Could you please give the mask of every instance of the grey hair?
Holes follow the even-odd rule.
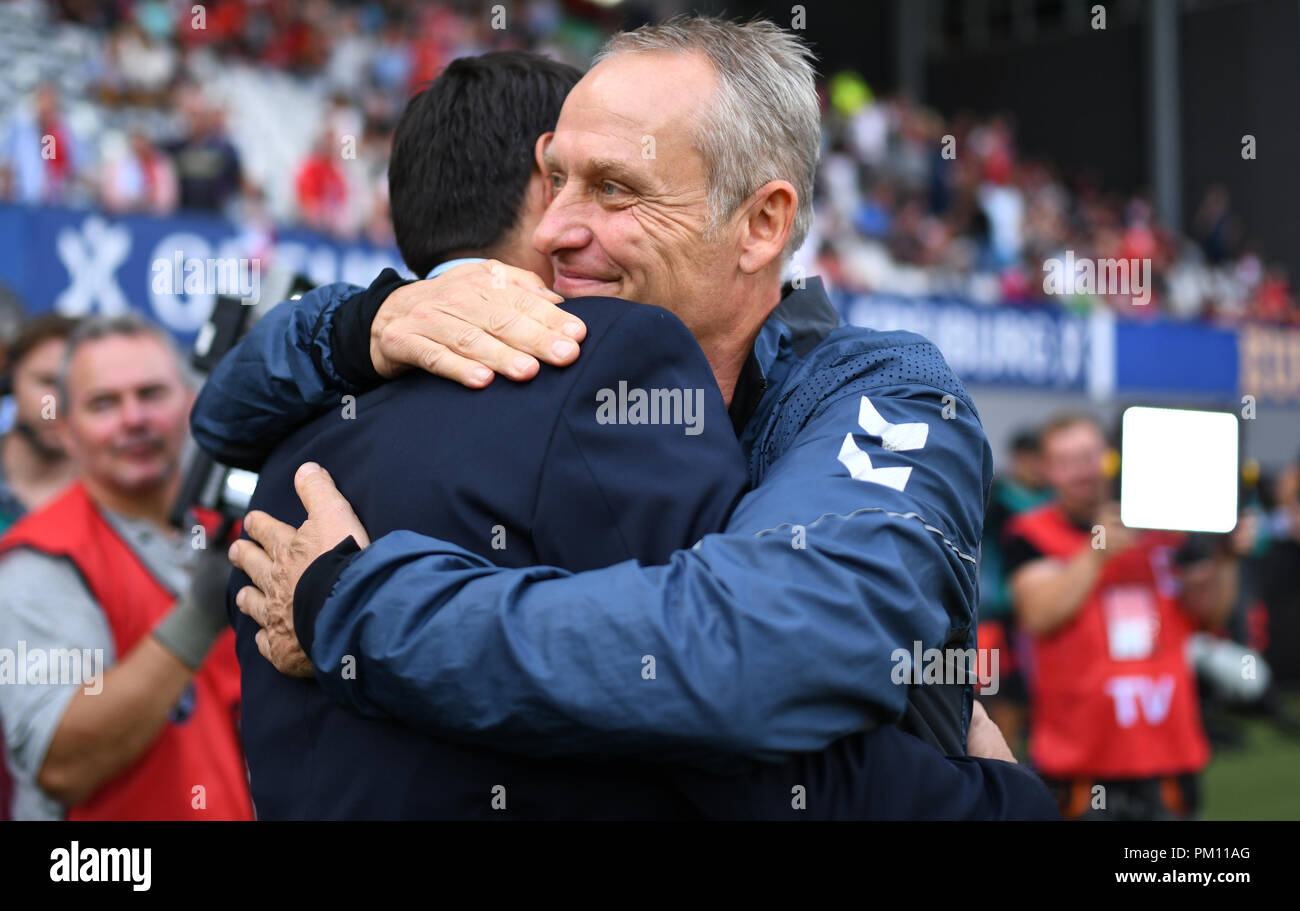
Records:
[[[80,321],[68,338],[56,380],[56,389],[59,405],[66,411],[69,405],[68,392],[68,379],[73,358],[78,348],[85,344],[110,337],[148,335],[159,341],[175,360],[182,382],[191,389],[197,388],[197,378],[182,357],[174,339],[169,333],[157,325],[146,320],[133,310],[118,315],[89,317]]]
[[[754,191],[773,179],[791,182],[798,197],[796,214],[784,252],[787,257],[802,244],[811,226],[813,189],[820,148],[820,112],[815,86],[814,54],[800,38],[765,19],[742,23],[714,17],[677,17],[660,24],[653,24],[613,35],[598,52],[593,64],[622,53],[660,51],[701,53],[709,60],[718,83],[715,96],[695,131],[695,143],[707,166],[710,217],[705,239],[716,239],[724,221],[735,213]]]

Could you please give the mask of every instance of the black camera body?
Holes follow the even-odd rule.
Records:
[[[221,515],[222,527],[228,528],[245,516],[259,477],[255,472],[223,465],[197,449],[186,466],[181,488],[169,518],[172,525],[183,530],[189,528],[194,510],[200,509]],[[244,303],[239,297],[219,296],[207,321],[198,334],[191,357],[191,366],[202,375],[207,375],[225,355],[237,345],[260,314],[258,308]],[[295,300],[314,286],[304,275],[273,275],[266,282],[272,300]]]

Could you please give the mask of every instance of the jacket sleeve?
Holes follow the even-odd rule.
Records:
[[[267,312],[238,344],[220,360],[200,391],[191,415],[191,427],[195,442],[218,462],[256,471],[276,444],[296,428],[323,411],[340,405],[341,396],[360,391],[337,373],[329,342],[338,307],[363,288],[338,282],[312,290],[298,300],[280,303]]]
[[[724,533],[711,534],[658,567],[630,562],[577,574],[550,567],[501,569],[452,544],[399,530],[333,565],[322,606],[295,606],[314,614],[314,638],[308,647],[323,688],[344,705],[503,748],[539,754],[614,756],[647,751],[664,759],[705,764],[718,755],[774,759],[780,754],[821,750],[845,734],[899,719],[905,705],[914,649],[938,648],[973,625],[978,541],[990,451],[972,408],[950,413],[945,390],[917,385],[893,386],[883,377],[842,387],[819,403],[756,488],[742,498]],[[346,656],[355,662],[354,673],[340,674]]]
[[[1060,819],[1052,794],[1034,772],[1013,762],[963,756],[949,757],[896,727],[888,725],[840,739],[822,752],[801,754],[782,764],[755,764],[735,774],[709,774],[687,769],[673,776],[676,786],[705,818],[747,820],[961,820]]]

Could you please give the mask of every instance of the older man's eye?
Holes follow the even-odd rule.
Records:
[[[602,192],[605,197],[610,197],[618,194],[618,187],[610,182],[607,181],[602,183]]]

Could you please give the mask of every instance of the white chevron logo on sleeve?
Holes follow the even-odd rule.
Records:
[[[860,406],[859,425],[869,435],[881,439],[882,447],[888,451],[905,451],[923,448],[928,438],[928,424],[921,422],[894,424],[884,419],[867,397],[863,395]],[[846,434],[837,459],[848,469],[852,478],[866,482],[880,484],[903,492],[910,475],[911,467],[874,467],[869,454],[856,445],[852,432]]]

